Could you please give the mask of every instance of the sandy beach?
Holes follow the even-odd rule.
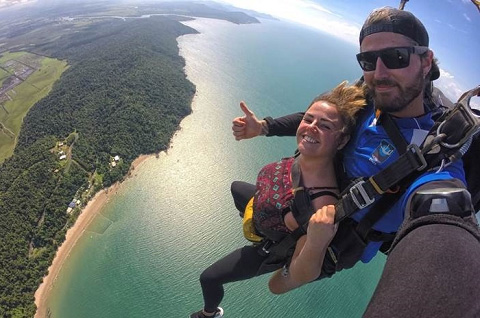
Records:
[[[65,261],[78,240],[82,235],[87,227],[98,214],[104,206],[115,194],[122,184],[118,182],[108,188],[100,191],[90,200],[81,213],[72,227],[67,231],[65,240],[57,251],[52,263],[48,270],[48,274],[44,277],[43,281],[35,293],[35,303],[37,307],[36,318],[43,318],[47,317],[47,300],[51,289]],[[133,170],[137,169],[144,161],[156,155],[142,155],[133,161],[128,176],[133,176]]]

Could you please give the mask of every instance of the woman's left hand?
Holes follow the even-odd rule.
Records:
[[[309,224],[307,231],[307,240],[316,245],[322,246],[330,242],[333,238],[339,225],[334,223],[335,211],[335,205],[326,205],[321,208],[314,213],[310,219]]]

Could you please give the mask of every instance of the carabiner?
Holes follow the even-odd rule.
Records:
[[[448,115],[442,123],[438,126],[437,131],[437,136],[442,135],[442,130],[448,121],[453,118],[454,122],[459,120],[463,120],[466,122],[467,126],[463,132],[463,136],[457,141],[453,143],[448,143],[445,141],[441,141],[440,144],[444,147],[451,149],[457,148],[462,146],[469,138],[475,134],[480,126],[480,115],[473,111],[470,106],[470,101],[473,96],[480,95],[480,86],[468,91],[462,95],[455,106]]]

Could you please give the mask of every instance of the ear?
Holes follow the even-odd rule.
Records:
[[[342,135],[342,137],[340,137],[339,144],[337,147],[337,150],[341,150],[348,142],[350,139],[350,135]]]
[[[432,67],[433,59],[433,55],[434,57],[433,51],[429,50],[426,53],[425,57],[421,58],[422,64],[423,73],[424,79],[430,71]]]

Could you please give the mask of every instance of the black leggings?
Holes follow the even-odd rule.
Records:
[[[200,277],[204,301],[204,310],[208,312],[214,312],[222,300],[224,295],[224,291],[223,284],[248,279],[257,276],[257,272],[265,258],[257,252],[258,247],[250,245],[236,250],[214,263],[203,272]],[[234,181],[231,186],[231,190],[236,208],[240,211],[242,217],[248,201],[253,197],[256,189],[255,185],[240,181]]]
[[[241,218],[243,216],[246,206],[251,198],[254,196],[256,190],[256,186],[252,184],[241,181],[234,181],[231,185],[231,191],[235,206],[239,211]]]
[[[232,252],[209,267],[201,274],[200,279],[204,301],[204,310],[208,312],[214,312],[222,300],[224,295],[224,291],[223,284],[238,281],[245,280],[257,276],[257,272],[265,258],[257,251],[258,247],[250,245],[251,246],[245,246]]]

